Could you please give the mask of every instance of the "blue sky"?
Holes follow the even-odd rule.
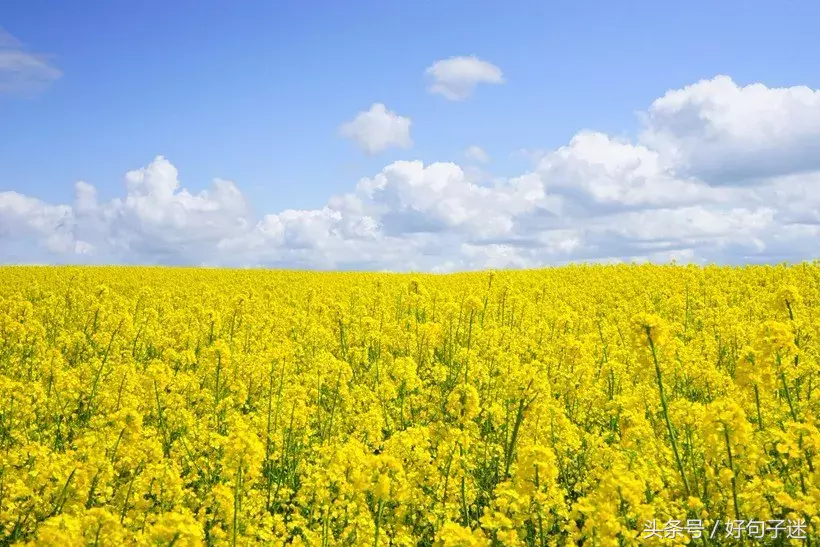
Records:
[[[726,74],[739,88],[761,82],[767,89],[820,88],[820,72],[815,71],[820,8],[816,2],[580,2],[576,3],[382,0],[341,2],[91,1],[27,0],[0,5],[0,27],[19,42],[16,50],[37,56],[62,73],[42,89],[27,94],[0,91],[0,191],[13,192],[46,205],[73,204],[77,180],[94,185],[100,203],[125,195],[124,173],[147,166],[161,154],[179,170],[179,183],[193,194],[207,188],[215,177],[235,182],[252,212],[244,216],[253,224],[287,209],[321,210],[331,197],[352,192],[360,178],[372,178],[395,161],[464,162],[464,149],[478,145],[493,159],[482,167],[483,176],[499,180],[539,171],[520,149],[551,153],[585,129],[634,142],[643,128],[639,114],[667,92]],[[377,102],[391,111],[411,121],[412,147],[394,147],[368,156],[340,134],[340,127]],[[434,62],[457,56],[475,56],[504,72],[501,85],[479,84],[466,100],[455,101],[426,91],[431,79],[425,72]],[[120,248],[98,253],[96,260],[154,262],[155,258]],[[7,212],[5,249],[18,248],[23,239],[45,236],[14,228]],[[505,238],[489,242],[445,234],[452,245],[509,245]],[[421,251],[418,267],[437,267],[453,260]],[[298,264],[344,268],[338,259],[299,258]],[[205,246],[202,254],[182,261],[208,262],[214,248]],[[570,257],[529,258],[527,264],[557,261]],[[36,259],[49,261],[74,260],[38,253]],[[4,261],[26,260],[19,251],[9,252]],[[257,262],[278,264],[288,259],[277,255]],[[385,228],[381,215],[363,214]],[[525,227],[531,221],[512,216],[514,224]],[[685,168],[670,164],[666,171],[684,173]],[[391,266],[371,259],[365,267]],[[600,251],[581,258],[608,258]],[[453,267],[482,266],[455,261]],[[417,205],[401,205],[419,214]]]

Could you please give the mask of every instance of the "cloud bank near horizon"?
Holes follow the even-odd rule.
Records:
[[[795,261],[815,258],[820,225],[820,91],[805,87],[771,88],[760,83],[742,87],[727,76],[717,76],[662,95],[641,115],[642,131],[630,141],[593,131],[580,131],[560,148],[539,152],[528,171],[488,184],[474,182],[467,167],[454,162],[395,161],[341,195],[330,196],[322,209],[254,212],[237,183],[215,178],[208,190],[194,193],[185,188],[174,165],[162,156],[126,174],[122,196],[101,202],[93,185],[77,181],[73,203],[51,203],[14,191],[0,192],[0,255],[4,262],[174,264],[344,269],[448,271],[485,268],[530,267],[579,261],[661,261],[733,263]],[[347,135],[372,154],[390,146],[409,147],[409,122],[377,105],[349,124]],[[449,91],[461,97],[466,89],[446,70],[438,81],[457,82]],[[467,156],[480,161],[478,143]]]

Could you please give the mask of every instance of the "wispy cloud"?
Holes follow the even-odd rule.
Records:
[[[35,95],[43,91],[53,82],[62,76],[62,72],[50,63],[45,56],[28,51],[20,41],[0,27],[0,93],[28,96]]]
[[[489,162],[490,158],[486,151],[479,146],[473,145],[467,148],[464,153],[465,157],[469,160],[481,164],[485,164]]]

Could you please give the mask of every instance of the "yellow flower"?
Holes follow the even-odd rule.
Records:
[[[647,313],[641,313],[636,315],[632,319],[632,323],[639,343],[646,344],[650,338],[653,344],[658,345],[664,340],[668,332],[665,321],[658,315]]]
[[[161,544],[166,545],[170,544],[191,547],[196,547],[204,544],[203,539],[203,533],[201,527],[191,515],[185,513],[169,512],[164,514],[153,524],[148,529],[146,533],[147,538],[154,544]]]
[[[578,265],[542,270],[423,275],[147,268],[0,268],[0,527],[19,545],[288,545],[638,545],[645,522],[692,519],[808,519],[807,535],[816,536],[820,477],[819,389],[820,329],[815,310],[820,294],[820,265],[734,267],[647,265]]]
[[[466,422],[471,420],[478,415],[480,409],[478,392],[475,387],[470,384],[460,384],[452,391],[447,400],[447,408],[448,412],[462,422]]]
[[[381,474],[378,479],[374,490],[374,494],[380,499],[385,500],[389,499],[390,491],[390,477],[386,474]]]
[[[475,531],[461,526],[451,521],[447,521],[438,532],[436,545],[443,547],[481,547],[490,545],[489,541],[485,538],[481,531]]]
[[[67,515],[60,515],[47,519],[37,530],[35,545],[49,546],[54,545],[69,547],[80,547],[86,545],[86,541],[83,533],[82,522],[77,518]]]
[[[465,304],[465,308],[468,314],[471,314],[477,312],[482,309],[483,305],[481,300],[477,296],[471,295],[466,299]]]

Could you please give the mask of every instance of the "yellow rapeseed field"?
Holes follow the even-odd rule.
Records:
[[[723,544],[816,545],[820,523],[820,373],[820,266],[806,264],[786,267],[574,266],[541,270],[422,275],[154,268],[2,267],[0,278],[0,532],[3,545],[384,545],[397,546]]]

